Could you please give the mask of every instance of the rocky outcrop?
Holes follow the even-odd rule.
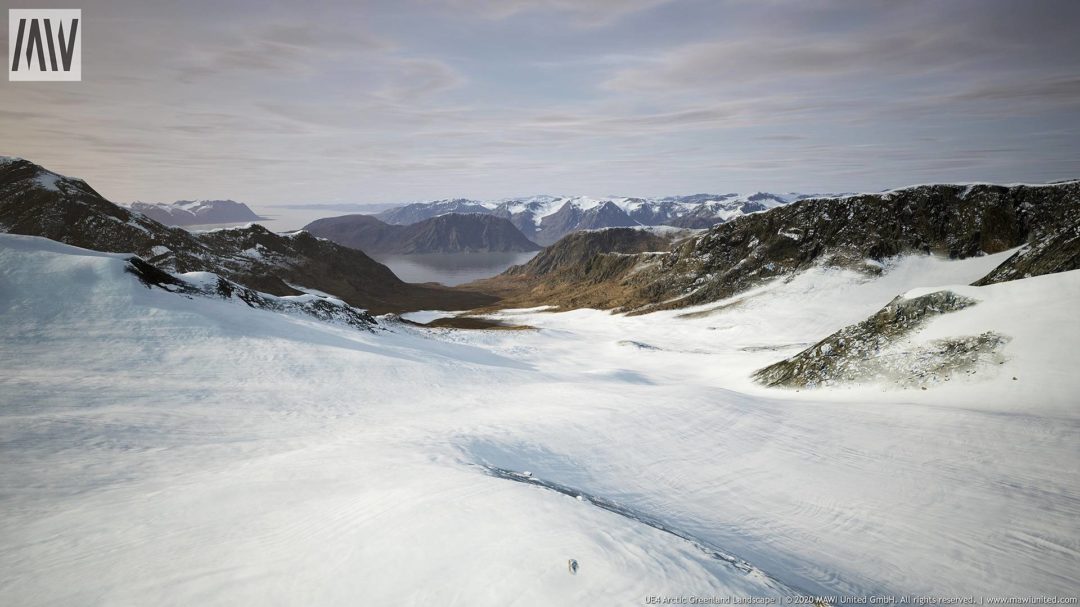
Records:
[[[136,276],[147,288],[158,288],[178,295],[190,297],[203,297],[241,302],[249,307],[288,314],[296,314],[314,318],[323,322],[343,324],[359,329],[371,331],[377,324],[375,318],[367,311],[354,308],[341,301],[318,295],[305,295],[289,297],[276,297],[247,288],[212,274],[207,274],[198,281],[193,281],[168,273],[136,256],[127,260],[126,271]]]
[[[898,297],[865,321],[846,327],[796,355],[755,372],[753,378],[766,386],[797,388],[818,387],[851,383],[876,382],[908,387],[945,380],[952,374],[969,369],[983,359],[994,356],[1006,339],[994,333],[931,341],[926,343],[905,343],[904,339],[921,327],[931,318],[977,305],[975,301],[947,290],[908,299]]]
[[[389,225],[372,216],[352,215],[320,219],[305,226],[304,230],[342,245],[362,250],[370,254],[407,254],[501,252],[525,252],[539,250],[539,246],[529,240],[507,220],[489,215],[449,213],[408,225]]]
[[[1073,225],[1064,227],[1059,231],[1044,237],[1019,251],[974,284],[980,286],[1047,274],[1080,269],[1080,218]]]

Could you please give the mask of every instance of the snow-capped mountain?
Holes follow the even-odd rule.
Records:
[[[448,199],[428,202],[415,203],[386,210],[375,215],[382,222],[394,225],[408,225],[439,216],[452,213],[473,214],[489,214],[492,208],[479,201],[464,199]]]
[[[508,219],[530,239],[543,245],[551,244],[575,230],[617,227],[668,225],[691,228],[705,228],[751,213],[763,211],[814,196],[796,193],[778,194],[758,192],[750,194],[700,194],[654,198],[622,197],[557,196],[543,195],[488,201],[461,199],[416,203],[382,212],[378,216],[381,220],[393,224],[413,223],[448,213],[480,213],[491,214]]]
[[[247,222],[262,219],[245,204],[231,200],[181,200],[171,203],[158,203],[136,202],[130,204],[129,209],[143,214],[163,224],[173,226],[182,226]]]

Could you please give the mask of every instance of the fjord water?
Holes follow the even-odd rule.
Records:
[[[371,255],[374,259],[386,265],[402,280],[413,283],[436,282],[449,286],[454,286],[497,275],[511,266],[523,264],[535,256],[537,252],[487,252],[481,253],[427,254],[395,255]]]

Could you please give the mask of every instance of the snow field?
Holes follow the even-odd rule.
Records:
[[[928,323],[927,336],[998,327],[1012,336],[1000,371],[922,392],[879,387],[797,392],[755,387],[748,374],[876,311],[895,296],[919,287],[969,283],[1000,262],[999,255],[953,263],[922,256],[896,260],[878,280],[836,270],[816,270],[762,289],[735,306],[626,317],[588,310],[560,313],[509,311],[499,316],[539,327],[539,331],[450,331],[395,327],[373,334],[214,300],[189,299],[144,287],[123,271],[123,256],[93,253],[35,238],[0,235],[0,552],[0,601],[6,604],[552,604],[642,604],[646,595],[752,595],[902,592],[941,595],[1070,594],[1080,583],[1080,425],[1075,404],[1077,323],[1061,323],[1079,282],[1075,272],[971,290],[981,304]],[[485,464],[571,487],[662,523],[681,537],[564,494],[487,474]],[[749,562],[749,571],[710,557],[686,536]],[[1055,350],[1040,355],[1036,344],[1056,335]],[[577,576],[566,571],[570,557],[581,563]]]

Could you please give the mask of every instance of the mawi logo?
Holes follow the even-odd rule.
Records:
[[[82,31],[81,9],[9,9],[9,81],[81,81],[81,43]]]

